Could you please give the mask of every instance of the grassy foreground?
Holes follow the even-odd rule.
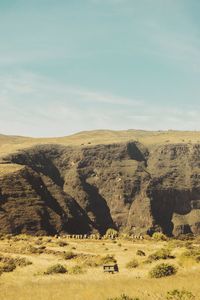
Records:
[[[31,237],[22,235],[15,237],[3,237],[0,241],[0,271],[3,267],[3,256],[8,268],[13,260],[19,262],[22,258],[29,263],[18,264],[14,270],[2,272],[0,279],[1,300],[33,300],[62,300],[66,299],[81,300],[102,300],[110,298],[119,297],[122,293],[134,298],[137,297],[142,300],[166,299],[167,292],[175,289],[182,290],[184,289],[192,293],[196,300],[200,299],[200,265],[199,258],[197,254],[200,246],[200,241],[196,240],[192,241],[178,241],[174,240],[168,241],[137,240],[133,241],[121,240],[112,241],[108,240],[69,240],[65,238],[59,239],[48,237]],[[172,264],[177,268],[177,273],[171,276],[160,278],[151,278],[149,274],[153,267],[162,262]],[[113,259],[112,254],[117,261],[119,268],[119,273],[115,274],[103,274],[102,263]],[[68,271],[65,273],[46,274],[49,267],[53,267],[58,264],[61,265]],[[130,261],[138,262],[131,265]],[[179,298],[185,300],[194,298]],[[141,256],[141,251],[137,252],[141,249],[144,253]]]

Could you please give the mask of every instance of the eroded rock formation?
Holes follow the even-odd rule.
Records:
[[[151,233],[159,227],[165,234],[195,233],[200,234],[200,144],[164,144],[148,148],[138,142],[133,141],[124,143],[83,147],[69,147],[58,145],[42,145],[19,151],[3,157],[7,164],[11,163],[24,166],[19,170],[5,174],[0,177],[0,233],[19,233],[24,232],[32,234],[80,233],[99,232],[103,235],[107,229],[111,227],[134,233],[145,232]]]

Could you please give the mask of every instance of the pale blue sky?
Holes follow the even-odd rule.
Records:
[[[163,129],[200,130],[200,17],[200,0],[49,0],[0,0],[0,133],[39,136],[62,136],[83,130],[102,129],[138,129],[159,130]]]

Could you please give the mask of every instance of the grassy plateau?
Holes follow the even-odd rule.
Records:
[[[23,235],[17,236],[2,236],[0,242],[0,282],[1,300],[12,300],[63,300],[68,299],[77,300],[138,299],[142,300],[171,299],[179,300],[200,299],[200,238],[184,241],[172,239],[165,241],[147,238],[143,240],[131,240],[119,238],[115,240],[91,240],[85,239],[81,240],[51,237],[34,237]],[[114,274],[103,273],[103,264],[118,263],[119,272]],[[176,272],[167,273],[172,266]],[[164,264],[164,274],[162,269]]]

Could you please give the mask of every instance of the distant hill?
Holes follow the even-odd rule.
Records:
[[[160,230],[169,235],[173,234],[200,233],[200,132],[178,131],[153,131],[131,130],[124,131],[96,130],[98,131],[81,132],[70,136],[57,138],[35,138],[0,135],[0,233],[19,233],[23,232],[33,234],[78,233],[100,232],[102,235],[110,227],[135,234],[142,233],[151,233]]]

